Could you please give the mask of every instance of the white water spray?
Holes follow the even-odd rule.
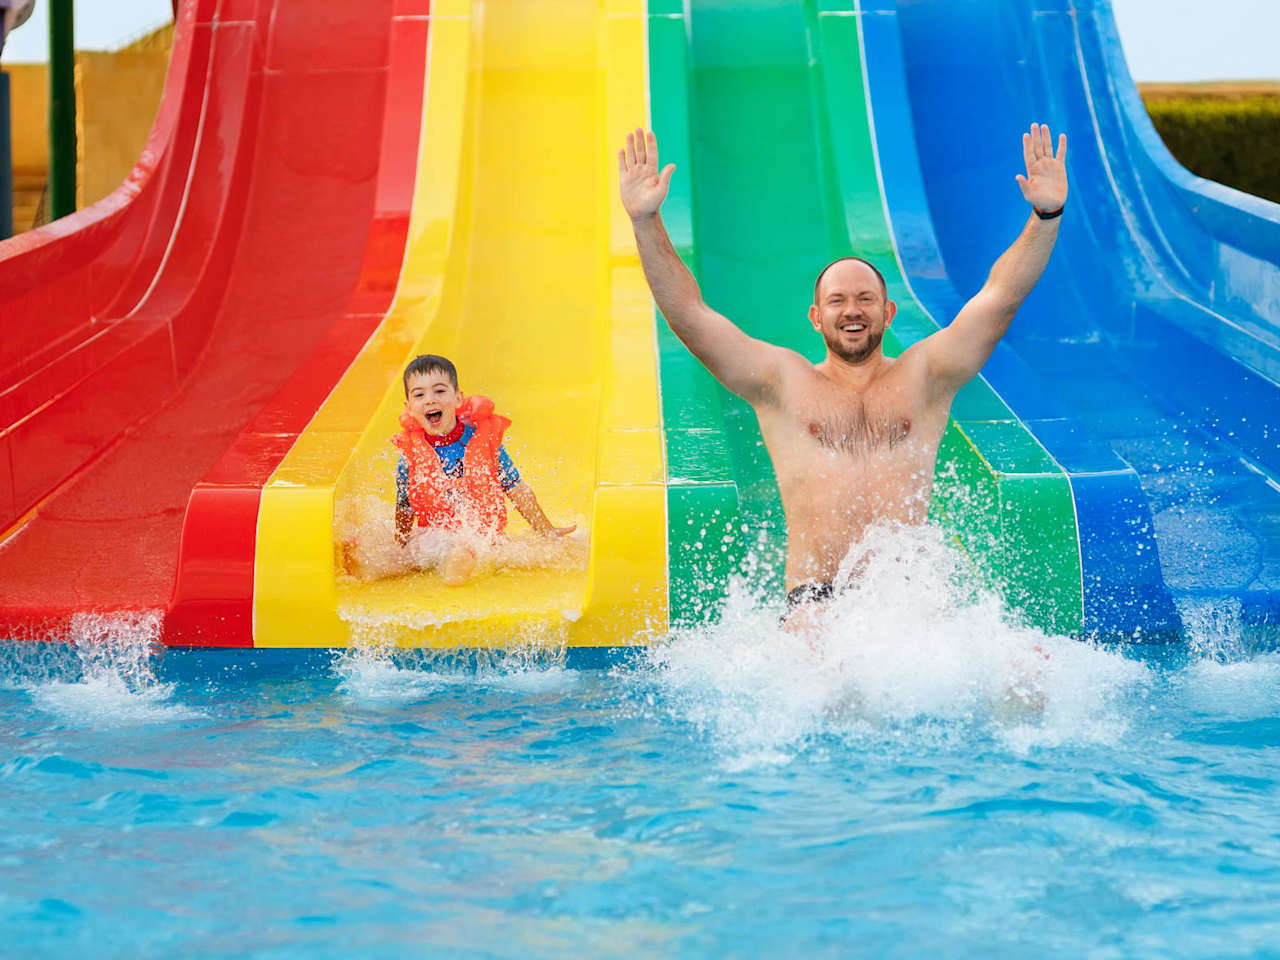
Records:
[[[198,715],[192,709],[171,700],[172,685],[158,681],[154,666],[163,649],[160,645],[161,615],[156,610],[77,614],[72,617],[64,643],[28,642],[8,648],[3,673],[6,685],[26,690],[35,705],[63,722],[75,726],[111,726],[182,720]]]
[[[987,730],[1015,750],[1073,740],[1112,741],[1126,730],[1125,711],[1117,706],[1121,696],[1146,680],[1148,669],[1114,652],[1069,638],[1057,638],[1015,622],[999,598],[988,590],[974,590],[975,575],[938,527],[873,527],[848,556],[860,560],[857,580],[817,616],[814,629],[793,633],[779,628],[779,609],[763,604],[743,582],[734,584],[717,625],[679,632],[649,653],[650,675],[677,716],[694,723],[739,763],[784,761],[817,737],[914,736],[927,729]]]
[[[366,706],[393,706],[426,698],[449,686],[484,686],[526,693],[548,693],[569,690],[578,684],[580,674],[565,667],[565,646],[544,644],[533,639],[528,643],[460,650],[433,650],[421,648],[398,648],[387,637],[387,625],[363,624],[355,627],[352,646],[334,656],[333,669],[339,680],[339,689],[348,699]]]
[[[1174,680],[1181,702],[1197,713],[1240,720],[1275,716],[1280,705],[1280,653],[1273,649],[1259,652],[1257,640],[1245,626],[1240,602],[1236,599],[1206,598],[1181,598],[1177,605],[1182,618],[1189,662]]]
[[[473,577],[492,575],[495,570],[524,570],[535,569],[580,570],[586,567],[590,539],[586,518],[578,517],[568,520],[578,528],[568,536],[550,538],[539,536],[527,530],[523,533],[490,537],[471,532],[416,529],[407,546],[397,542],[394,506],[376,495],[365,494],[340,499],[335,508],[335,536],[340,549],[342,573],[357,580],[370,581],[439,568],[449,551],[459,544],[467,546],[479,560]]]

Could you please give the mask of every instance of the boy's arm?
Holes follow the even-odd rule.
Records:
[[[397,503],[395,514],[395,522],[396,526],[395,537],[398,544],[403,547],[407,544],[413,530],[415,515],[411,508]]]
[[[396,476],[395,537],[398,544],[403,547],[407,544],[413,530],[415,515],[409,501],[408,490],[408,466],[406,460],[402,454],[397,463]]]
[[[517,509],[539,535],[546,536],[564,536],[576,530],[576,524],[558,528],[552,524],[541,507],[533,490],[527,482],[522,481],[506,492]]]

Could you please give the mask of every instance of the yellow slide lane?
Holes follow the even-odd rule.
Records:
[[[628,127],[645,118],[643,0],[437,0],[431,13],[427,98],[406,260],[394,307],[266,486],[259,510],[253,630],[257,647],[343,646],[362,638],[411,646],[458,647],[528,642],[610,645],[639,643],[666,627],[666,522],[653,315],[624,212],[616,200],[612,158]],[[590,533],[587,563],[558,569],[498,569],[457,588],[443,587],[431,572],[365,583],[342,574],[334,519],[368,496],[393,503],[396,453],[390,443],[403,402],[400,372],[411,357],[424,352],[443,354],[458,364],[462,391],[487,394],[513,422],[504,444],[554,523],[577,522]],[[513,508],[509,531],[516,540],[532,535]]]

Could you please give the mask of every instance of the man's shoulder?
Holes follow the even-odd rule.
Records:
[[[769,356],[774,368],[776,375],[765,389],[761,389],[757,396],[747,398],[752,407],[758,411],[777,408],[786,404],[788,396],[807,378],[817,376],[814,364],[802,355],[794,350],[763,341],[755,341]]]
[[[926,338],[917,341],[909,346],[901,353],[896,356],[885,358],[886,364],[883,374],[884,377],[896,377],[908,375],[928,374],[928,349]]]
[[[784,380],[799,381],[823,376],[817,364],[795,350],[777,345],[769,344]]]

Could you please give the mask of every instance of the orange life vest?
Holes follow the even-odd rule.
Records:
[[[464,452],[461,478],[454,478],[445,473],[424,429],[405,408],[399,419],[404,430],[391,439],[407,460],[409,499],[419,526],[453,528],[463,527],[490,532],[502,532],[507,522],[505,494],[502,487],[499,454],[503,434],[512,422],[508,418],[495,414],[493,401],[483,396],[467,396],[457,409],[458,420],[475,428]]]

